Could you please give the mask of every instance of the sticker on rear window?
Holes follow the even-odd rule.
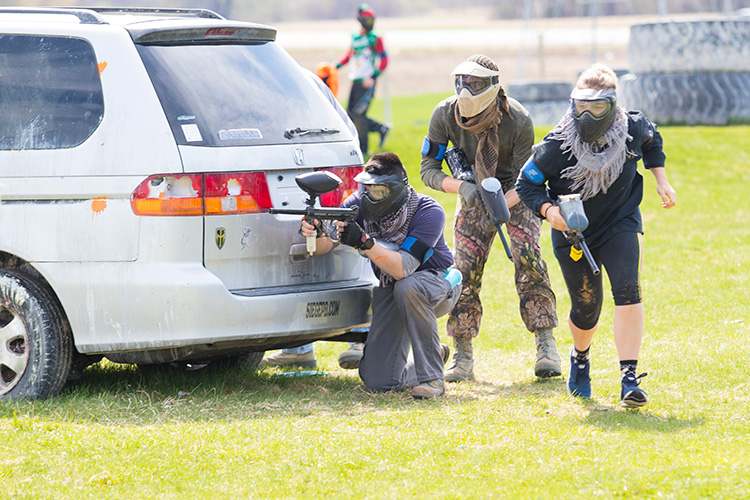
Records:
[[[253,140],[262,139],[262,135],[259,129],[232,129],[228,130],[220,130],[218,134],[220,139],[225,141],[234,140]]]
[[[185,136],[185,140],[188,142],[199,142],[203,140],[197,124],[184,124],[180,126]]]

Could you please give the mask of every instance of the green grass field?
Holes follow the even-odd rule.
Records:
[[[327,342],[315,344],[321,376],[279,378],[273,369],[255,373],[211,367],[191,373],[102,363],[89,368],[80,380],[49,401],[0,401],[0,498],[371,498],[375,499],[432,498],[669,498],[673,499],[750,498],[750,244],[748,188],[750,184],[750,127],[663,127],[669,180],[678,193],[678,206],[662,210],[652,176],[645,171],[643,291],[646,310],[646,333],[639,367],[650,374],[642,381],[652,400],[645,411],[619,410],[619,372],[611,332],[613,306],[609,295],[592,349],[593,400],[584,404],[567,396],[563,378],[540,382],[533,377],[533,337],[521,324],[510,265],[498,241],[487,268],[483,292],[485,316],[476,346],[476,382],[449,385],[445,399],[415,402],[405,393],[372,395],[364,391],[355,372],[338,369],[335,357],[346,345]],[[418,178],[419,150],[432,107],[442,96],[393,99],[394,130],[386,147],[406,161],[413,185],[442,201],[452,221],[456,197],[428,191]],[[569,302],[544,224],[542,245],[558,300],[558,313],[564,326]],[[566,325],[555,331],[564,359],[572,344]]]

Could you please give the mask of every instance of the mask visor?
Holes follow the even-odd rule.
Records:
[[[364,185],[365,190],[368,196],[375,202],[380,201],[388,197],[391,191],[389,187],[385,185],[381,184],[373,184],[371,185]]]
[[[605,98],[604,99],[588,100],[583,100],[573,99],[574,109],[576,117],[580,117],[584,112],[588,112],[593,118],[600,118],[606,116],[614,104],[609,99]]]
[[[375,20],[373,17],[361,17],[358,19],[362,27],[365,31],[370,32],[374,28],[374,24]]]
[[[475,96],[484,92],[500,79],[497,77],[480,77],[469,75],[457,74],[454,81],[455,91],[457,95],[460,94],[463,89],[467,89],[471,95]]]

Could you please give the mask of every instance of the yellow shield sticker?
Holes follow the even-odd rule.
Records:
[[[226,237],[226,232],[225,228],[221,227],[220,227],[216,229],[215,234],[215,241],[217,246],[220,251],[223,247],[225,243]]]

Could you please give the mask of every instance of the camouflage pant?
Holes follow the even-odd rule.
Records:
[[[520,315],[529,332],[542,328],[553,328],[557,326],[556,299],[551,287],[546,264],[542,258],[539,243],[541,220],[521,202],[510,209],[511,217],[506,226],[510,237],[510,246],[515,268],[515,283],[520,302]],[[482,305],[479,297],[484,269],[497,230],[483,223],[484,214],[482,209],[467,207],[459,196],[460,207],[454,221],[454,240],[455,266],[463,273],[463,289],[458,302],[447,320],[447,334],[454,337],[476,337],[479,332],[482,314]]]

